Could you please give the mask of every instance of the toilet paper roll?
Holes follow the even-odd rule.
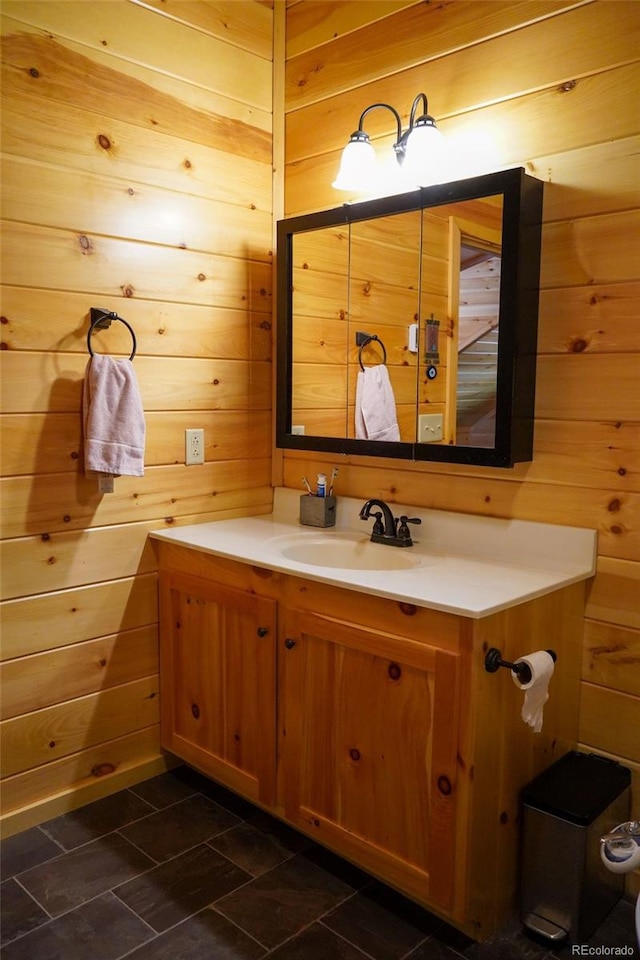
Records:
[[[614,842],[601,843],[600,854],[603,863],[609,871],[618,874],[624,874],[632,872],[640,866],[640,841],[635,838],[629,838]]]
[[[547,651],[539,650],[520,658],[515,663],[526,663],[530,669],[531,679],[526,683],[522,683],[515,672],[510,672],[516,686],[525,691],[525,695],[521,715],[524,722],[531,726],[536,733],[541,732],[543,720],[543,708],[549,696],[548,689],[550,681],[554,671],[554,660]]]

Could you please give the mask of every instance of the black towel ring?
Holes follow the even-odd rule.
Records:
[[[357,342],[359,346],[359,353],[358,358],[360,367],[363,372],[365,368],[362,361],[362,352],[367,345],[373,341],[375,341],[380,344],[383,352],[383,364],[386,364],[387,356],[384,344],[377,335],[363,334],[356,334]]]
[[[87,337],[87,346],[90,356],[93,357],[94,353],[91,346],[91,337],[94,330],[108,328],[113,320],[117,320],[123,323],[128,329],[131,335],[133,343],[133,348],[129,360],[133,360],[136,354],[137,344],[135,333],[130,324],[116,313],[99,310],[92,308],[91,313],[92,318]]]

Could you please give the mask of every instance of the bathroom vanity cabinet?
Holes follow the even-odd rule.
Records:
[[[160,569],[161,695],[162,745],[167,750],[413,898],[478,940],[487,938],[513,911],[517,886],[520,788],[576,744],[584,582],[575,583],[489,616],[474,619],[361,592],[230,559],[162,539],[157,543]],[[555,648],[558,658],[542,733],[536,734],[519,718],[523,695],[505,669],[490,675],[483,665],[487,649],[498,646],[506,660],[542,646]]]

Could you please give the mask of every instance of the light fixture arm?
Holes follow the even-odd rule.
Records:
[[[414,127],[416,110],[419,103],[421,100],[424,106],[423,115],[428,115],[428,103],[426,95],[423,93],[419,93],[415,98],[413,102],[410,114],[409,131]]]
[[[397,134],[396,143],[394,143],[394,149],[397,153],[399,145],[402,139],[402,127],[401,118],[397,110],[389,104],[382,102],[369,105],[362,113],[360,117],[357,134],[364,134],[364,120],[368,113],[377,108],[384,108],[392,112],[395,118],[397,126]]]

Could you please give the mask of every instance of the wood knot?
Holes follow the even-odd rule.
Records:
[[[126,298],[130,298],[134,296],[134,289],[131,285],[127,284],[120,287],[123,294]]]
[[[357,748],[353,748],[349,750],[350,757],[354,762],[358,762],[359,761],[361,756],[360,752]]]
[[[571,351],[576,353],[583,352],[588,346],[588,341],[582,338],[577,338],[571,342],[570,347]]]
[[[97,138],[97,142],[100,147],[105,150],[109,150],[111,148],[112,144],[110,139],[107,135],[103,134],[99,134]]]
[[[197,277],[198,281],[202,282],[206,280],[206,275],[202,273],[199,273]]]
[[[92,775],[96,777],[100,777],[108,775],[114,772],[116,768],[114,764],[107,762],[103,762],[94,766],[91,771]]]
[[[407,616],[412,616],[416,615],[417,611],[417,606],[406,602],[399,602],[398,606],[401,612],[402,613]]]
[[[437,786],[440,793],[444,796],[448,796],[452,793],[452,788],[451,783],[448,777],[442,774],[437,781]]]
[[[575,89],[577,85],[577,80],[571,80],[565,82],[558,87],[558,92],[569,92]]]
[[[617,498],[613,498],[609,503],[607,509],[611,512],[618,512],[621,508],[621,501]]]
[[[38,69],[34,67],[30,67],[28,71],[29,75],[34,78],[38,78],[40,75],[40,73]]]
[[[183,166],[187,169],[191,169],[192,165],[191,161],[187,158],[183,161]]]

